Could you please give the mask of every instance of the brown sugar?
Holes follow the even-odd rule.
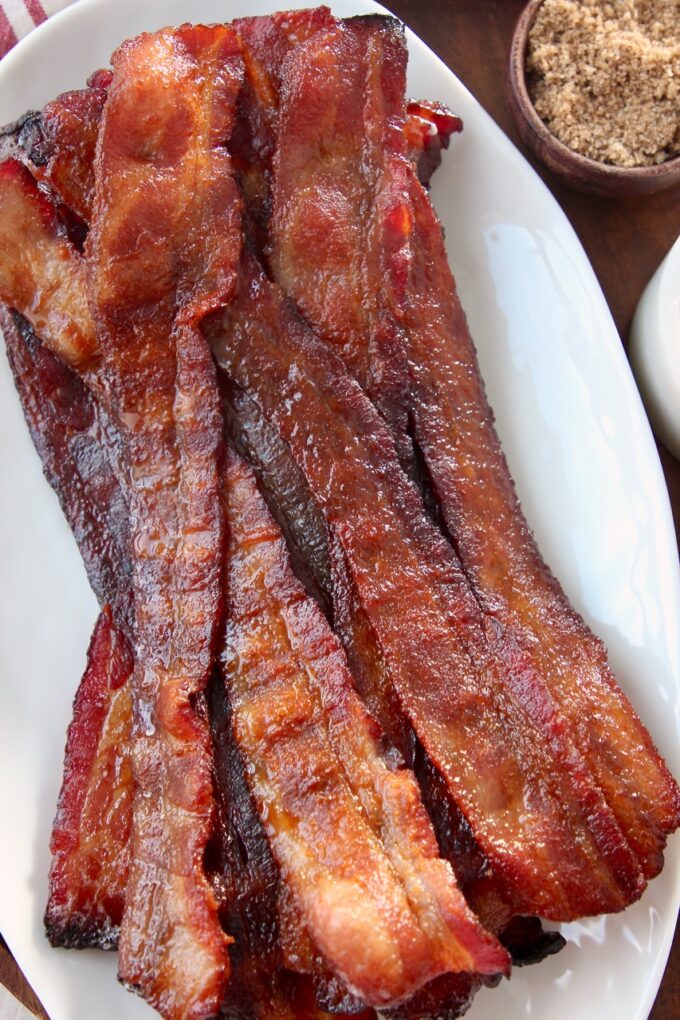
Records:
[[[543,0],[530,32],[526,60],[528,89],[537,112],[553,134],[567,146],[592,159],[624,167],[658,164],[680,153],[680,0]]]

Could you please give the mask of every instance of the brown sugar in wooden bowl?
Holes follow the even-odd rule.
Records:
[[[538,114],[530,97],[526,76],[526,55],[530,30],[543,0],[531,0],[520,15],[513,36],[510,52],[507,93],[509,106],[522,142],[546,167],[575,189],[613,197],[624,197],[648,194],[662,190],[680,182],[680,157],[676,156],[658,164],[635,167],[622,167],[594,160],[583,155],[566,146],[552,133]]]

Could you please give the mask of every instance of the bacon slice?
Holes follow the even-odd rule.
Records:
[[[236,37],[227,26],[186,26],[130,40],[116,52],[95,161],[95,203],[88,244],[91,261],[91,305],[130,473],[130,516],[134,559],[135,627],[134,719],[132,753],[136,785],[130,876],[121,931],[119,973],[122,981],[139,992],[165,1017],[212,1017],[220,1006],[228,974],[227,940],[218,922],[216,901],[204,874],[203,857],[214,814],[208,726],[194,705],[209,678],[220,619],[223,534],[219,504],[218,456],[221,442],[221,417],[214,368],[198,326],[204,314],[230,301],[240,249],[240,204],[223,144],[230,132],[242,73]]]
[[[3,308],[0,317],[9,359],[29,429],[49,482],[56,492],[78,544],[95,594],[104,608],[93,632],[86,670],[76,695],[64,762],[64,777],[51,839],[52,863],[45,920],[48,937],[54,945],[115,947],[121,920],[129,863],[128,841],[132,814],[133,780],[128,748],[132,706],[128,681],[132,668],[132,652],[126,634],[132,633],[131,564],[128,508],[122,481],[121,453],[113,425],[81,381],[57,357],[41,346],[28,322]]]
[[[46,181],[62,203],[86,223],[90,223],[94,193],[94,157],[99,128],[111,76],[109,72],[98,72],[91,81],[90,87],[62,94],[43,108],[41,118],[42,152],[32,153],[34,162],[42,157],[46,161],[43,168],[37,167],[38,177]]]
[[[447,262],[440,226],[417,181],[409,182],[414,231],[410,240],[413,259],[406,304],[410,363],[423,366],[415,376],[412,400],[414,435],[426,463],[441,512],[473,590],[485,611],[518,637],[533,667],[547,680],[551,694],[571,729],[574,741],[585,758],[648,878],[660,872],[667,836],[680,825],[680,790],[610,669],[605,648],[577,614],[543,560],[519,504],[488,405],[474,349]],[[478,526],[483,505],[486,521],[494,520],[493,528]]]
[[[266,16],[237,19],[233,23],[241,38],[245,62],[246,78],[239,102],[239,116],[230,144],[239,172],[239,180],[247,202],[251,232],[260,239],[259,254],[263,254],[266,247],[268,222],[271,211],[271,184],[277,141],[278,112],[285,64],[288,56],[295,48],[317,34],[338,24],[328,7],[320,7],[312,10],[286,11]],[[441,149],[448,147],[451,134],[462,129],[462,121],[440,104],[425,100],[410,103],[404,130],[411,158],[423,183],[427,184],[441,161]]]
[[[292,313],[250,259],[235,300],[211,342],[219,364],[282,441],[305,480],[328,533],[336,628],[347,648],[352,669],[374,715],[379,716],[393,742],[404,743],[392,720],[405,716],[442,775],[501,879],[508,885],[520,911],[559,919],[619,908],[640,893],[643,883],[637,864],[600,798],[584,808],[574,776],[581,764],[560,745],[559,734],[545,733],[536,723],[521,655],[513,646],[493,645],[498,636],[486,631],[446,543],[424,517],[419,499],[396,464],[394,445],[379,416],[359,388]]]
[[[388,419],[403,449],[414,436],[441,515],[475,596],[491,625],[504,628],[547,689],[541,703],[553,729],[560,727],[587,764],[648,878],[660,870],[666,837],[680,822],[680,793],[647,733],[609,670],[604,649],[573,609],[541,558],[516,497],[484,391],[473,346],[448,265],[440,225],[406,155],[399,126],[403,121],[403,46],[393,25],[357,19],[299,46],[286,65],[278,126],[277,168],[273,196],[271,263],[275,275],[318,331],[341,352],[344,361]],[[337,87],[347,66],[366,68],[355,79],[359,87]],[[300,154],[316,175],[306,183]]]
[[[21,311],[34,327],[38,335],[53,338],[53,351],[68,364],[85,366],[95,358],[97,349],[92,321],[85,297],[85,266],[82,258],[72,246],[52,204],[39,190],[30,172],[17,159],[9,159],[0,164],[0,299]]]
[[[45,919],[47,935],[54,946],[114,948],[117,943],[126,892],[134,783],[128,751],[131,711],[130,677],[133,663],[129,642],[114,623],[110,610],[105,608],[98,619],[88,653],[88,664],[75,699],[73,719],[68,731],[63,780],[50,845],[53,857],[50,875],[50,893]]]

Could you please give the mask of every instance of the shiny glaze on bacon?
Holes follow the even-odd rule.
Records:
[[[45,106],[42,112],[41,123],[47,160],[42,171],[38,173],[65,206],[75,213],[87,224],[91,219],[94,194],[94,179],[93,164],[98,133],[110,78],[110,72],[99,72],[95,77],[96,83],[85,89],[64,93]]]
[[[230,132],[242,71],[236,38],[228,26],[185,26],[128,41],[112,56],[113,74],[97,145],[94,208],[88,243],[91,278],[90,302],[105,365],[106,380],[129,467],[129,498],[134,570],[135,636],[134,708],[132,754],[136,784],[130,874],[120,939],[119,976],[167,1018],[214,1016],[222,1000],[229,970],[226,938],[218,921],[216,900],[204,873],[203,857],[214,814],[209,730],[198,699],[209,678],[221,614],[221,567],[223,548],[218,469],[222,424],[214,367],[198,326],[204,314],[230,301],[240,249],[240,204],[223,144]]]
[[[85,299],[85,266],[82,258],[71,244],[52,204],[39,190],[30,172],[16,159],[9,158],[0,164],[0,300],[20,310],[40,335],[54,338],[53,350],[68,364],[86,365],[96,356],[96,346],[91,316]]]
[[[394,443],[377,412],[339,363],[290,310],[280,294],[249,258],[234,302],[225,316],[223,333],[217,326],[211,342],[219,365],[251,402],[288,449],[327,528],[333,587],[334,624],[347,649],[353,674],[373,714],[380,719],[393,743],[400,747],[412,726],[455,798],[520,913],[537,913],[556,919],[620,908],[643,889],[638,865],[602,806],[600,832],[573,789],[572,761],[559,759],[559,740],[546,740],[525,703],[523,660],[517,648],[495,648],[445,541],[425,517],[418,496],[397,465]],[[604,830],[611,841],[597,843]]]
[[[233,708],[236,738],[250,765],[247,776],[268,831],[271,845],[299,914],[330,969],[344,980],[348,988],[369,1005],[386,1006],[403,1000],[437,974],[448,970],[498,973],[507,969],[508,959],[493,938],[481,929],[458,892],[450,868],[438,856],[437,845],[410,772],[391,768],[378,751],[379,734],[355,694],[341,648],[315,603],[307,596],[290,569],[285,544],[256,487],[251,471],[234,455],[227,452],[226,515],[229,532],[227,632],[222,662]]]
[[[12,157],[22,161],[58,203],[60,211],[72,226],[88,224],[91,216],[94,187],[93,163],[98,132],[107,91],[112,75],[111,70],[103,69],[92,74],[88,79],[86,88],[60,94],[40,111],[27,112],[19,121],[0,130],[0,160]]]
[[[88,88],[63,93],[44,107],[39,120],[39,136],[31,138],[31,144],[25,146],[27,156],[38,179],[48,184],[52,192],[62,204],[88,225],[91,218],[94,193],[94,175],[93,166],[98,133],[111,75],[111,71],[99,71],[88,80]]]
[[[263,256],[267,241],[267,229],[271,208],[271,183],[277,140],[277,125],[283,70],[287,57],[298,46],[313,36],[337,23],[329,8],[322,6],[315,9],[279,12],[271,15],[236,19],[233,24],[239,34],[243,49],[246,73],[244,86],[239,101],[239,116],[230,144],[249,212],[251,233],[260,240],[259,254]],[[410,156],[424,185],[428,184],[441,160],[441,150],[448,147],[451,134],[462,129],[462,122],[441,104],[425,100],[409,103],[404,132]]]
[[[393,428],[402,462],[410,474],[416,472],[408,431],[405,347],[398,322],[382,313],[385,272],[404,272],[402,238],[392,227],[395,214],[394,197],[401,168],[391,156],[396,151],[405,156],[407,148],[404,126],[406,55],[403,28],[394,20],[371,17],[336,23],[295,48],[285,65],[281,84],[268,256],[273,276],[323,337],[336,347],[350,373],[355,376]],[[340,85],[339,79],[351,68],[352,79]],[[323,263],[315,262],[319,251]],[[289,189],[295,178],[294,195]]]
[[[441,517],[488,625],[509,635],[544,688],[531,695],[553,734],[559,730],[582,758],[648,878],[659,872],[666,837],[680,822],[680,792],[609,669],[604,649],[577,615],[542,560],[518,502],[487,403],[475,353],[448,264],[439,222],[406,154],[402,137],[405,47],[393,23],[358,18],[316,37],[294,51],[283,76],[273,199],[271,261],[274,275],[325,339],[330,340],[390,423],[403,449],[412,436]],[[346,68],[364,62],[369,86],[337,88]],[[322,183],[305,189],[300,153]],[[374,213],[368,218],[359,213],[368,204]],[[366,131],[365,121],[383,130]]]
[[[63,781],[50,842],[52,856],[49,899],[45,917],[46,933],[53,946],[115,948],[124,907],[129,861],[129,842],[134,784],[128,749],[131,712],[130,677],[134,666],[129,642],[116,625],[109,609],[104,608],[97,622],[89,648],[87,667],[77,692],[66,746]]]
[[[209,711],[214,744],[219,822],[216,839],[210,849],[211,863],[210,872],[216,884],[223,926],[235,937],[230,952],[233,970],[220,1015],[225,1020],[322,1020],[330,1015],[317,1006],[315,984],[309,977],[285,970],[280,939],[280,914],[285,912],[282,901],[285,897],[278,868],[271,852],[267,835],[246,780],[246,762],[236,743],[232,713],[223,679],[216,672],[209,687]],[[371,1010],[363,1010],[358,1020],[374,1020],[376,1014]]]

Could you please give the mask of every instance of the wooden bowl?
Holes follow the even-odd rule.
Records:
[[[508,76],[508,102],[522,141],[541,162],[565,182],[576,189],[613,197],[643,195],[662,190],[680,182],[680,157],[674,157],[660,164],[631,168],[623,168],[590,159],[565,146],[548,128],[538,115],[530,98],[526,80],[525,59],[529,33],[542,0],[531,0],[520,15],[514,33],[511,46]]]

